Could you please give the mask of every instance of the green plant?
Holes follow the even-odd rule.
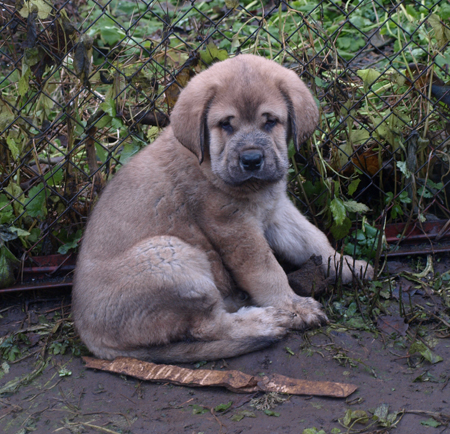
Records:
[[[344,253],[359,258],[365,258],[374,259],[378,248],[379,230],[367,223],[364,223],[362,229],[358,229],[349,236],[344,239]]]

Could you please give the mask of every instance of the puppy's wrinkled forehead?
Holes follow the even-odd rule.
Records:
[[[236,69],[227,78],[221,82],[212,106],[224,113],[231,110],[235,112],[229,114],[237,117],[242,121],[252,123],[263,113],[270,113],[281,118],[287,115],[287,109],[283,95],[279,89],[278,80],[265,70],[261,71],[243,62],[236,65]]]

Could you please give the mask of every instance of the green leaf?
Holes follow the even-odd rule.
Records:
[[[192,406],[192,410],[193,408],[192,414],[203,414],[208,412],[208,409],[202,406],[195,404],[193,405]]]
[[[372,68],[368,69],[364,69],[357,71],[357,75],[363,80],[364,86],[364,90],[367,91],[370,86],[373,85],[376,80],[380,77],[381,73],[376,70]]]
[[[9,231],[13,232],[19,237],[25,237],[30,235],[30,233],[22,229],[15,227],[8,227]]]
[[[1,100],[0,101],[0,131],[4,130],[7,127],[14,121],[15,117],[13,113],[11,112],[11,108]]]
[[[19,148],[18,147],[15,141],[12,137],[8,136],[6,139],[7,145],[8,143],[8,148],[9,148],[14,159],[17,159],[20,154]]]
[[[234,9],[239,6],[239,0],[225,0],[225,4],[228,9]]]
[[[348,193],[351,197],[353,195],[356,190],[358,186],[361,181],[361,179],[359,178],[355,178],[357,179],[352,180],[348,187]]]
[[[124,31],[114,26],[108,25],[106,25],[100,29],[100,36],[104,43],[108,45],[113,46],[123,39],[126,35]]]
[[[432,418],[429,418],[429,419],[421,421],[421,425],[433,427],[437,428],[438,427],[442,425],[441,423]]]
[[[45,175],[44,178],[46,182],[49,186],[55,187],[58,185],[60,185],[63,179],[63,167],[60,165],[56,165],[52,170]]]
[[[50,97],[43,93],[41,93],[37,106],[37,110],[41,110],[40,109],[44,110],[44,112],[49,113],[52,109],[54,105],[54,102]]]
[[[351,45],[352,41],[353,40],[349,37],[345,36],[342,36],[337,39],[337,44],[339,48],[345,49],[349,49]]]
[[[101,144],[95,143],[95,145],[96,153],[101,162],[104,163],[107,161],[109,153],[108,152]]]
[[[417,190],[419,196],[426,198],[431,198],[435,195],[432,192],[422,186]]]
[[[9,223],[11,222],[14,216],[13,213],[13,209],[7,196],[1,193],[0,198],[0,224]]]
[[[440,48],[444,47],[450,40],[450,29],[447,28],[436,14],[431,14],[428,19],[428,23],[430,24],[434,31],[436,39]]]
[[[326,88],[327,86],[327,82],[319,77],[317,75],[314,80],[316,85],[317,86],[321,88]]]
[[[357,305],[355,301],[353,301],[348,307],[346,311],[346,315],[349,317],[350,317],[354,316],[357,311]]]
[[[105,114],[99,120],[98,119],[94,125],[96,128],[100,129],[105,127],[108,126],[113,118],[109,115]]]
[[[226,410],[231,407],[232,403],[232,401],[229,401],[229,402],[225,404],[221,404],[217,405],[214,409],[214,411],[218,412],[222,412]]]
[[[295,155],[296,151],[294,143],[292,141],[289,143],[288,150],[288,158],[290,159]]]
[[[58,249],[58,253],[63,254],[67,254],[69,250],[77,248],[80,240],[81,240],[82,236],[82,230],[80,229],[74,234],[72,239],[63,245]]]
[[[201,58],[206,64],[210,64],[216,61],[220,61],[225,60],[228,58],[228,54],[226,50],[221,49],[217,48],[213,42],[209,42],[205,50],[200,53]]]
[[[115,117],[116,115],[116,106],[114,98],[110,97],[111,98],[105,98],[105,100],[104,102],[100,104],[100,108],[106,113],[110,115],[111,117]]]
[[[43,0],[33,0],[29,1],[26,1],[25,4],[19,12],[22,17],[27,18],[29,14],[32,10],[34,6],[38,8],[38,16],[40,19],[44,19],[48,17],[52,11],[52,7],[50,3]]]
[[[111,119],[111,127],[115,129],[119,129],[123,127],[123,123],[122,119],[116,117]]]
[[[29,68],[35,65],[41,60],[42,60],[44,56],[44,52],[43,50],[39,50],[36,46],[32,48],[27,48],[25,51],[23,61],[23,68],[22,73],[25,75],[28,71],[28,75],[26,79],[28,80],[31,74],[29,70]]]
[[[397,166],[400,170],[405,176],[407,179],[411,177],[412,174],[411,173],[407,167],[406,162],[398,161],[397,164]]]
[[[314,428],[308,428],[303,430],[302,434],[325,434],[327,433],[323,430],[318,431],[317,428],[313,427]]]
[[[19,185],[11,181],[7,187],[3,190],[10,194],[12,199],[13,199],[13,207],[16,214],[21,214],[23,210],[23,207],[21,203],[23,194],[23,192]]]
[[[438,383],[440,382],[437,378],[427,371],[425,371],[413,380],[413,382],[423,382]]]
[[[355,411],[348,409],[350,410],[347,410],[343,420],[343,425],[347,427],[351,426],[356,420],[357,422],[358,423],[365,424],[368,422],[369,418],[366,412],[362,410],[355,410]]]
[[[353,145],[359,146],[366,143],[370,138],[370,132],[365,129],[360,129],[362,130],[349,130],[351,131],[350,138]]]
[[[343,203],[345,207],[349,212],[361,213],[365,213],[370,210],[369,209],[365,204],[359,203],[353,200],[348,200],[350,201],[344,201]]]
[[[43,183],[41,183],[36,186],[31,188],[29,191],[29,200],[25,203],[25,207],[28,214],[32,217],[43,217],[48,213],[45,206],[46,202],[46,195]]]
[[[426,360],[432,364],[435,364],[440,362],[444,360],[441,356],[437,355],[430,350],[425,344],[419,341],[416,341],[410,346],[409,351],[410,354],[420,353]]]
[[[378,237],[379,230],[376,228],[366,223],[364,226],[364,230],[366,237],[372,240],[377,237]]]
[[[31,72],[32,71],[28,68],[27,68],[20,78],[18,82],[18,92],[21,97],[25,96],[29,89],[29,80]]]
[[[20,262],[9,250],[5,245],[0,245],[0,288],[5,288],[15,283],[14,271]]]
[[[408,195],[407,191],[404,191],[399,195],[399,199],[402,203],[407,204],[411,203],[412,201],[412,200]]]
[[[336,197],[331,201],[330,205],[330,209],[332,213],[336,225],[342,225],[346,216],[346,209],[342,200]]]
[[[277,412],[274,411],[268,409],[264,410],[264,413],[269,416],[278,417],[281,415],[279,414],[281,413]]]
[[[439,16],[444,20],[448,20],[450,17],[450,4],[448,3],[444,3],[440,5]]]
[[[60,377],[70,376],[72,375],[72,371],[71,371],[66,368],[61,368],[58,373]]]
[[[41,235],[41,229],[37,228],[33,228],[32,230],[31,228],[31,233],[28,238],[28,241],[31,243],[36,243]]]
[[[351,220],[347,217],[346,217],[341,225],[338,225],[334,222],[330,229],[331,232],[335,240],[339,240],[344,238],[344,237],[348,235],[352,225]]]
[[[377,417],[378,420],[382,421],[386,421],[389,413],[389,404],[382,404],[378,407],[377,407],[374,413],[374,416]]]
[[[246,410],[242,410],[232,416],[231,419],[233,421],[238,422],[240,421],[245,417],[257,418],[254,412]]]
[[[290,347],[286,346],[285,348],[286,352],[292,356],[296,355],[295,354]]]
[[[18,238],[18,235],[12,231],[10,229],[3,226],[0,226],[0,241],[7,242],[12,241]],[[0,243],[0,245],[3,245],[3,243]]]

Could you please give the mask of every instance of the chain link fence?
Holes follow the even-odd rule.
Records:
[[[14,270],[20,262],[33,257],[74,251],[81,239],[86,220],[104,185],[132,155],[152,141],[167,121],[179,93],[191,77],[214,62],[245,52],[266,56],[296,71],[312,90],[321,108],[320,125],[313,137],[295,154],[292,149],[289,189],[298,207],[336,240],[344,239],[358,255],[373,253],[373,226],[394,222],[416,224],[450,217],[448,194],[450,190],[449,124],[450,6],[447,1],[331,0],[266,1],[236,0],[187,1],[115,0],[88,1],[0,0],[0,254],[3,286],[15,281]],[[352,244],[347,237],[362,217],[365,229]]]

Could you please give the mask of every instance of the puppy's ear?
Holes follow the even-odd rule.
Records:
[[[214,90],[212,86],[208,85],[208,81],[201,74],[192,79],[188,84],[186,88],[182,90],[170,117],[170,124],[176,139],[184,146],[196,155],[200,163],[202,163],[204,154],[205,143],[208,134],[207,127],[207,116],[208,108],[214,96]]]
[[[284,76],[279,86],[287,104],[289,116],[289,138],[293,139],[296,150],[299,150],[300,145],[308,138],[312,135],[318,124],[319,114],[317,106],[311,93],[307,87],[300,79],[295,72],[288,70]]]

